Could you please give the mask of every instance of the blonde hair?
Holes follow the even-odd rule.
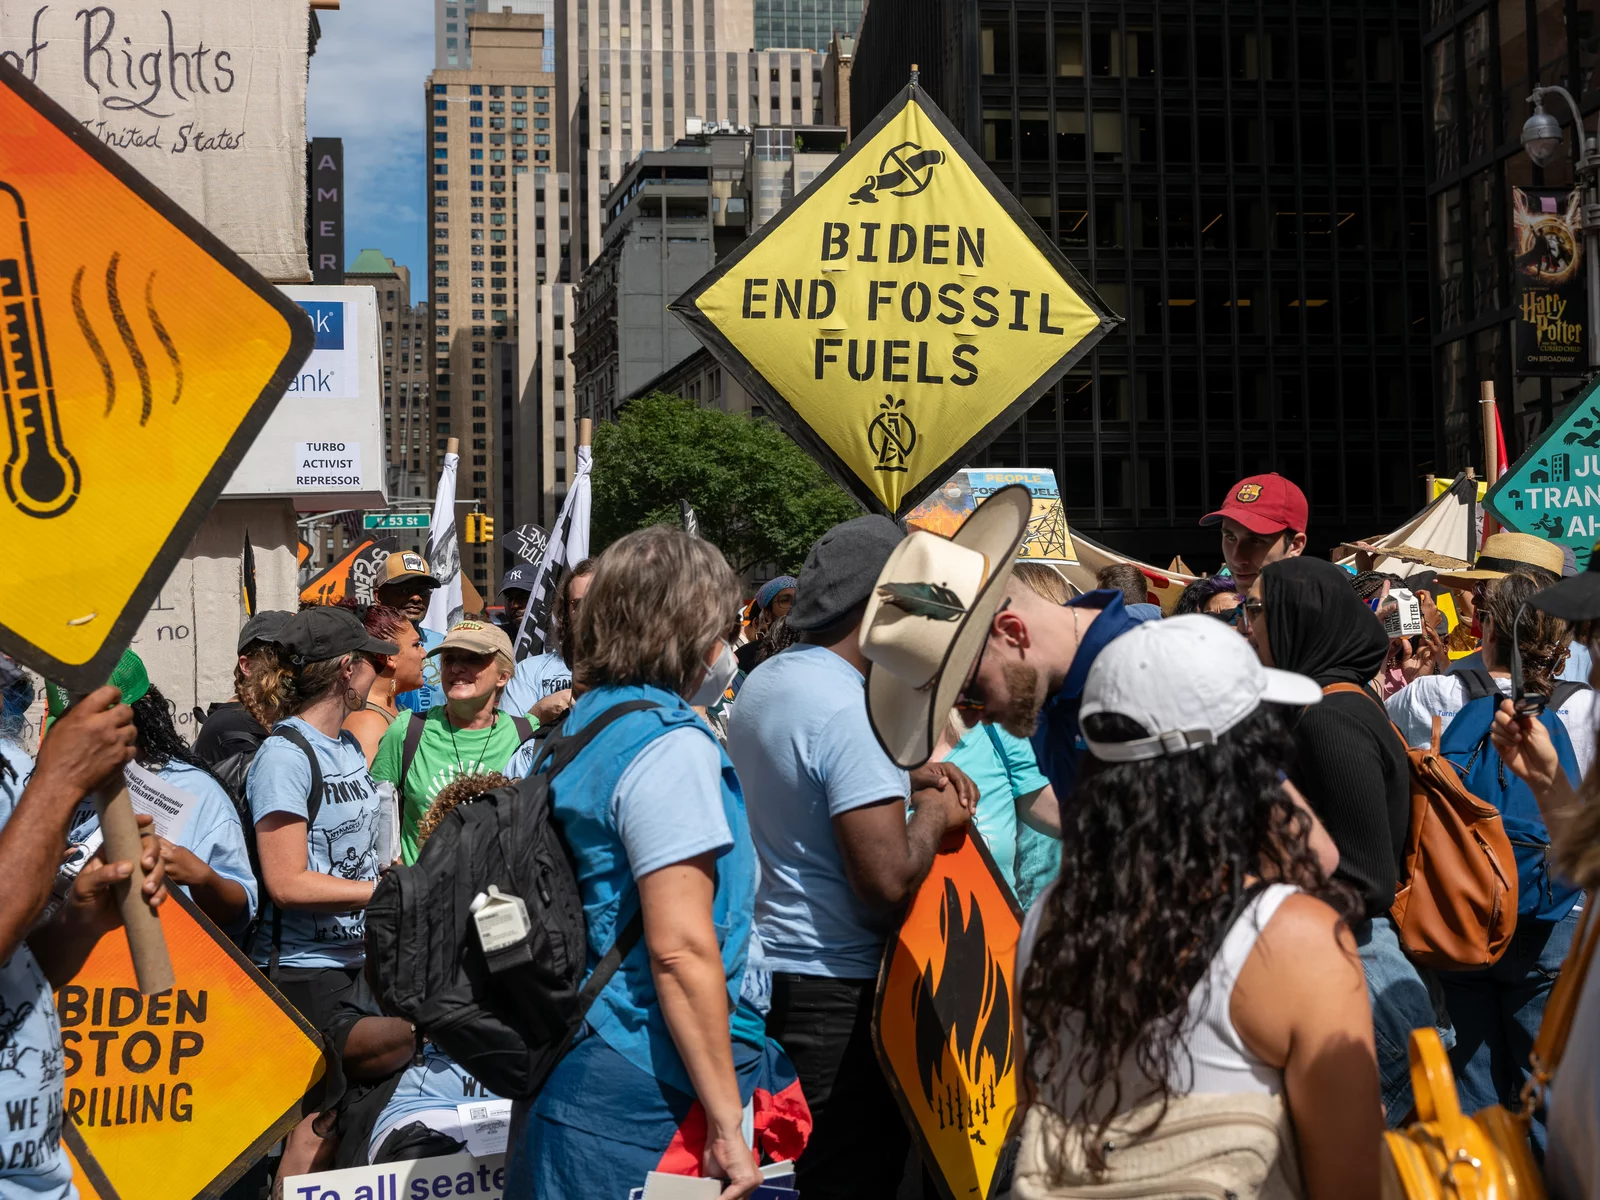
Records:
[[[704,654],[717,639],[729,636],[737,619],[739,584],[718,548],[708,542],[662,524],[628,534],[612,545],[597,559],[590,586],[573,622],[573,682],[576,693],[616,685],[654,685],[684,697],[692,691],[705,668]]]
[[[354,656],[346,654],[309,663],[298,669],[276,662],[250,678],[252,699],[243,701],[253,714],[268,727],[287,716],[296,714],[340,685],[340,676],[343,668]],[[274,715],[272,722],[262,720],[251,703]]]
[[[236,662],[235,669],[236,697],[249,714],[264,727],[270,729],[282,715],[282,698],[278,685],[279,662],[276,645],[262,644],[250,650],[246,656],[251,663],[249,675]]]
[[[1019,561],[1014,568],[1014,576],[1026,585],[1036,594],[1059,605],[1067,603],[1073,596],[1073,589],[1056,569],[1042,563]]]

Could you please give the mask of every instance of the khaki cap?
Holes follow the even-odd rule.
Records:
[[[451,627],[440,644],[428,651],[428,656],[432,657],[453,649],[475,654],[494,655],[504,659],[506,664],[514,669],[513,647],[505,631],[491,623],[471,619],[462,621]]]

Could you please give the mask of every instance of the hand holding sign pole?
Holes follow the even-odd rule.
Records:
[[[314,342],[310,324],[299,309],[14,68],[0,64],[0,295],[0,388],[9,439],[1,472],[0,539],[13,561],[9,587],[0,590],[0,649],[81,695],[102,684]],[[135,864],[118,895],[141,991],[158,992],[174,985],[160,922],[142,900],[141,841],[126,789],[119,783],[96,796],[108,857]]]
[[[147,904],[143,894],[145,875],[142,865],[143,847],[127,785],[120,776],[94,796],[107,862],[129,862],[132,868],[129,878],[114,885],[139,991],[147,996],[166,991],[175,986],[175,976],[160,920]]]

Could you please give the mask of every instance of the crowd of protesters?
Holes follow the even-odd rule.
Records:
[[[387,1005],[366,972],[365,911],[385,871],[424,859],[433,834],[457,807],[549,768],[543,750],[557,734],[577,748],[549,781],[551,812],[576,872],[592,968],[616,945],[618,964],[547,1082],[513,1109],[506,1195],[624,1197],[653,1170],[719,1177],[727,1200],[752,1194],[762,1161],[796,1160],[795,1188],[811,1199],[935,1195],[873,1043],[878,971],[905,908],[951,838],[978,837],[1024,916],[1014,969],[1020,1105],[1006,1187],[1021,1196],[1113,1194],[1197,1154],[1217,1195],[1378,1196],[1384,1132],[1417,1119],[1409,1052],[1413,1030],[1437,1030],[1465,1110],[1518,1104],[1547,1002],[1582,928],[1585,890],[1600,881],[1600,819],[1588,805],[1599,715],[1588,672],[1600,633],[1600,556],[1580,575],[1542,538],[1497,533],[1467,569],[1389,574],[1309,556],[1306,498],[1290,480],[1267,474],[1239,481],[1212,515],[1223,565],[1161,612],[1138,565],[1113,564],[1081,595],[1051,566],[1017,560],[1032,506],[1024,488],[996,492],[948,539],[865,516],[827,531],[798,571],[745,591],[713,544],[662,525],[627,535],[560,578],[550,651],[515,660],[529,572],[507,573],[501,620],[472,613],[441,632],[423,627],[437,579],[414,552],[389,557],[371,605],[256,614],[239,633],[234,700],[212,708],[191,748],[136,654],[125,655],[109,685],[69,705],[55,694],[36,762],[0,730],[0,1101],[44,1118],[0,1134],[0,1196],[74,1196],[61,1141],[60,1034],[51,995],[118,919],[111,890],[133,867],[103,860],[94,795],[133,763],[193,799],[178,843],[144,832],[145,900],[158,907],[173,886],[241,948],[325,1038],[330,1066],[276,1164],[279,1175],[451,1153],[465,1144],[457,1106],[486,1089]],[[1434,746],[1499,812],[1516,853],[1518,913],[1509,946],[1493,965],[1442,971],[1415,962],[1392,915],[1414,817],[1411,749]],[[1530,1121],[1531,1149],[1558,1198],[1600,1195],[1600,978],[1590,974],[1548,1107]],[[32,699],[26,674],[0,662],[8,721]]]

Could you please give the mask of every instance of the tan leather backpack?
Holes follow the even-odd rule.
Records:
[[[1386,1132],[1382,1169],[1383,1200],[1546,1200],[1546,1188],[1529,1146],[1531,1115],[1544,1104],[1548,1088],[1563,1054],[1600,934],[1600,921],[1591,919],[1595,896],[1590,896],[1559,977],[1552,989],[1530,1057],[1532,1072],[1516,1111],[1496,1104],[1468,1117],[1462,1112],[1451,1066],[1437,1031],[1430,1026],[1413,1030],[1410,1043],[1411,1073],[1419,1120],[1403,1130]]]
[[[1411,749],[1396,728],[1409,765],[1411,804],[1409,825],[1392,914],[1405,953],[1420,966],[1440,970],[1476,969],[1493,964],[1503,955],[1516,928],[1518,912],[1518,876],[1514,853],[1497,809],[1467,791],[1456,769],[1440,754],[1442,720],[1434,716],[1430,747]],[[1324,695],[1342,692],[1358,693],[1377,703],[1369,690],[1343,682],[1323,688]]]

